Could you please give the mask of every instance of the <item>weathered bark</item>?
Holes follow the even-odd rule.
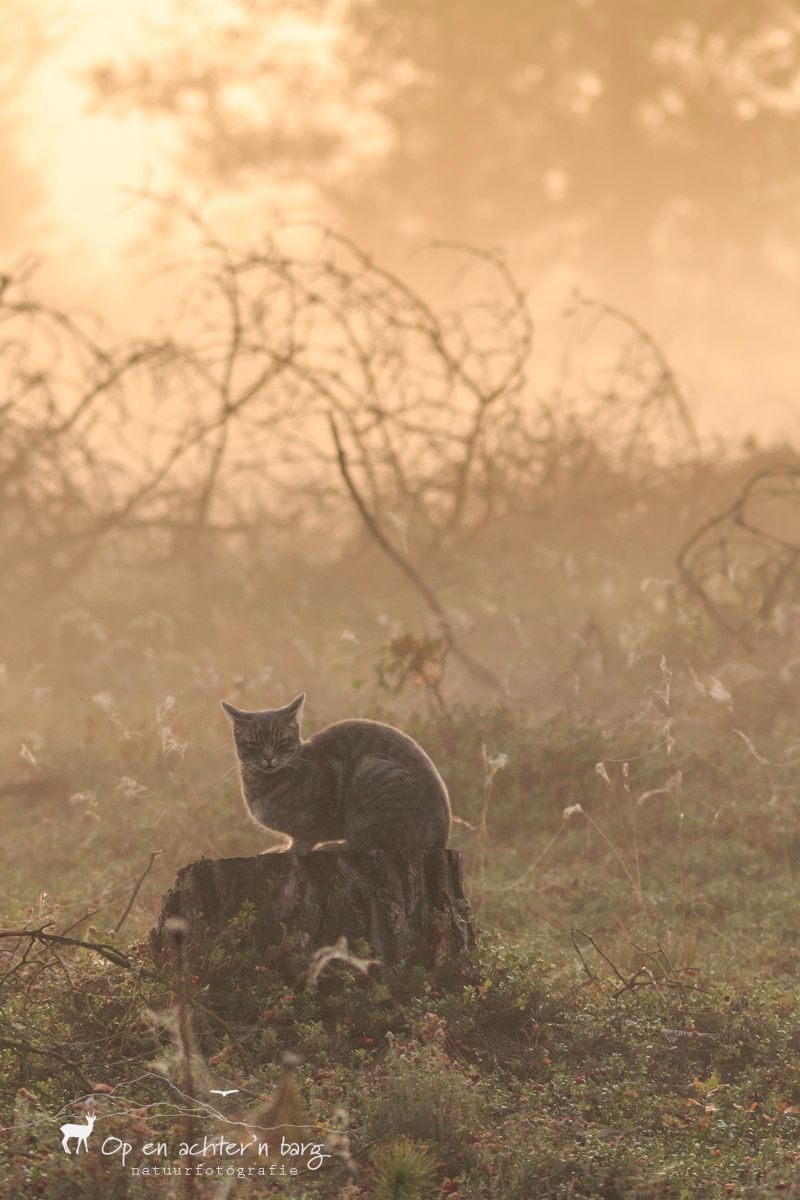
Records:
[[[188,921],[187,955],[196,961],[249,901],[256,913],[248,932],[248,945],[254,948],[280,946],[288,934],[301,951],[310,953],[345,936],[352,948],[357,940],[364,940],[386,965],[408,960],[436,965],[475,945],[475,935],[463,890],[461,856],[456,850],[436,850],[413,858],[380,850],[359,851],[331,850],[299,855],[291,853],[264,854],[253,857],[195,861],[179,870],[174,888],[164,897],[161,914],[150,938],[157,958],[164,952],[164,921],[178,915]]]

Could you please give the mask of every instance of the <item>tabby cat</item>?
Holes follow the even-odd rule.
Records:
[[[389,725],[370,720],[350,719],[333,723],[305,741],[300,736],[300,724],[305,697],[303,693],[283,708],[246,712],[223,701],[221,705],[231,719],[245,805],[255,821],[292,839],[285,849],[304,854],[322,842],[343,841],[346,849],[390,849],[409,855],[445,846],[449,837],[451,815],[447,789],[434,764],[412,737]]]

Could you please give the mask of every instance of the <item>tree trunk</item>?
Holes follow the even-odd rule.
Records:
[[[164,897],[161,914],[150,938],[155,956],[161,957],[165,945],[164,922],[177,915],[189,922],[185,953],[196,962],[248,903],[255,912],[248,934],[248,945],[254,948],[280,946],[288,934],[300,951],[309,954],[346,936],[351,949],[359,939],[369,943],[376,957],[386,964],[412,961],[434,966],[475,945],[475,934],[463,889],[461,855],[455,850],[435,850],[413,858],[382,850],[352,851],[341,849],[304,854],[270,853],[253,857],[195,861],[180,869],[173,889]]]

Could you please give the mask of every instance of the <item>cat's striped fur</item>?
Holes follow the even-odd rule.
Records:
[[[304,699],[303,694],[285,707],[248,712],[223,702],[223,707],[231,719],[245,805],[255,821],[292,839],[289,849],[302,854],[322,842],[343,841],[349,849],[388,849],[411,855],[447,845],[451,818],[447,789],[433,763],[414,739],[394,727],[374,721],[353,719],[335,722],[303,742],[299,732]]]

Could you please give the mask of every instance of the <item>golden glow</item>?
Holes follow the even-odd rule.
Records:
[[[182,250],[174,229],[153,225],[152,210],[135,200],[137,192],[175,193],[200,208],[221,235],[242,243],[257,239],[275,211],[294,221],[327,216],[325,193],[312,169],[271,173],[263,163],[242,186],[227,187],[188,167],[170,118],[92,103],[85,74],[103,61],[123,66],[149,52],[158,58],[174,25],[226,34],[242,7],[234,0],[5,0],[5,26],[24,15],[45,34],[47,46],[21,86],[9,172],[25,170],[37,179],[42,201],[32,221],[24,203],[1,208],[0,251],[13,258],[29,252],[43,261],[41,281],[65,306],[90,306],[129,326],[144,327],[169,300],[163,285],[149,291],[146,282]],[[614,301],[621,274],[628,273],[637,318],[653,331],[702,399],[700,421],[732,429],[749,427],[753,379],[760,394],[759,424],[785,428],[798,378],[791,333],[785,330],[787,303],[770,319],[732,332],[714,294],[721,287],[711,271],[696,282],[695,311],[704,313],[705,329],[695,330],[687,293],[683,229],[696,221],[688,182],[684,193],[664,197],[663,210],[649,231],[660,265],[647,279],[635,263],[621,263],[618,276],[590,278],[580,252],[581,219],[561,237],[560,250],[545,245],[547,214],[532,218],[530,228],[507,236],[499,219],[496,242],[506,241],[511,265],[530,292],[537,317],[547,319],[576,286]],[[281,70],[252,82],[234,71],[219,93],[227,118],[246,127],[255,105],[284,113],[289,138],[318,137],[334,146],[326,163],[329,184],[353,192],[399,136],[376,105],[388,83],[376,75],[352,95],[340,47],[343,0],[329,0],[318,22],[307,22],[276,0],[271,18],[260,18],[265,59],[279,62]],[[716,73],[737,98],[736,110],[745,124],[763,107],[794,115],[800,91],[788,30],[762,29],[730,62],[711,39],[700,57],[687,42],[694,28],[687,24],[652,49],[686,72]],[[798,283],[798,253],[790,235],[767,227],[754,210],[751,226],[738,233],[744,245],[755,246],[788,291]],[[580,120],[604,103],[604,83],[595,70],[579,62],[565,83],[564,105]],[[386,257],[405,252],[422,231],[411,155],[407,205],[382,243],[368,247]],[[658,137],[675,135],[670,121],[681,119],[686,101],[678,87],[663,89],[649,107],[641,104],[636,117]],[[572,199],[576,181],[562,163],[541,162],[541,192],[555,221]],[[742,276],[742,307],[771,306],[771,296],[752,296]],[[408,63],[398,63],[398,72],[411,71],[409,89],[426,86],[424,72]],[[522,92],[540,85],[539,68],[533,63],[521,79]],[[306,110],[291,105],[295,89],[309,83]],[[755,70],[767,58],[784,82],[767,87],[775,72]],[[446,163],[447,131],[431,130]],[[504,196],[487,206],[501,213]],[[758,332],[767,328],[769,346]]]
[[[124,190],[155,182],[154,176],[164,175],[164,140],[152,121],[138,116],[111,116],[87,110],[87,92],[81,76],[95,61],[124,54],[127,48],[140,48],[142,18],[159,16],[165,10],[161,0],[138,0],[134,3],[110,3],[106,0],[72,0],[61,8],[65,18],[55,27],[63,32],[28,85],[26,100],[38,162],[45,170],[51,231],[50,248],[58,255],[70,253],[101,263],[109,253],[118,252],[134,231],[139,218],[131,218]]]
[[[151,44],[158,46],[162,29],[185,9],[180,0],[49,0],[50,8],[44,11],[36,0],[20,0],[44,25],[51,45],[23,89],[26,159],[44,183],[44,220],[31,248],[43,262],[41,276],[64,303],[89,304],[126,323],[141,324],[141,304],[131,298],[131,287],[143,287],[142,269],[163,267],[151,227],[152,212],[136,201],[138,192],[178,193],[204,209],[211,204],[223,228],[229,220],[239,235],[251,228],[255,237],[265,209],[282,198],[305,216],[313,215],[313,193],[303,184],[281,184],[280,193],[268,179],[250,193],[250,214],[240,200],[233,215],[226,211],[224,194],[211,198],[181,174],[178,148],[168,122],[149,113],[122,114],[91,105],[84,75],[96,64],[109,61],[122,65]],[[316,27],[289,15],[277,17],[269,39],[284,62],[301,68],[304,63],[320,68],[329,66],[336,33],[334,21]],[[203,28],[224,23],[237,7],[226,0],[192,0],[191,15]],[[254,100],[249,90],[233,85],[226,92],[225,101],[248,111]],[[9,244],[19,244],[13,230],[7,230]],[[166,242],[161,248],[162,256],[171,252]]]

